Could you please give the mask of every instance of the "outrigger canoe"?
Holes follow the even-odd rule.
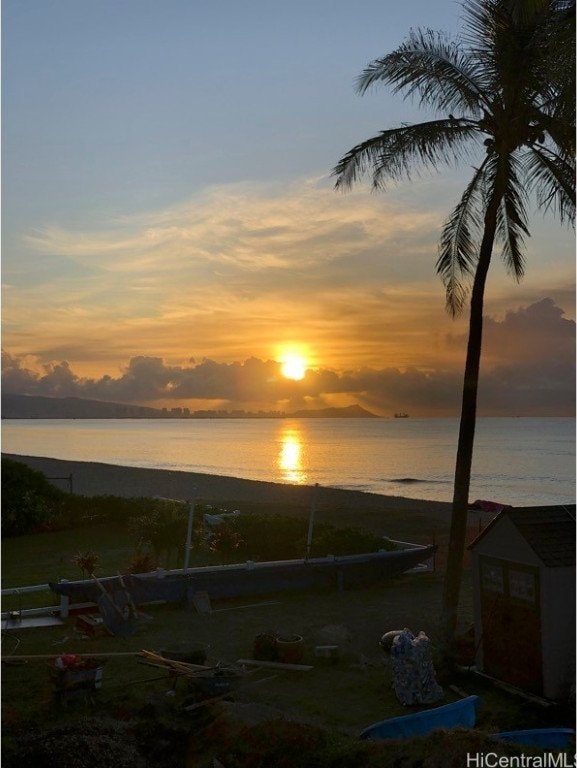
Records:
[[[158,600],[190,602],[192,594],[205,591],[212,598],[227,598],[324,587],[342,589],[362,587],[397,576],[430,559],[436,550],[435,545],[397,550],[353,555],[268,562],[249,562],[241,564],[192,568],[166,574],[154,572],[147,574],[123,576],[125,587],[136,604]],[[99,588],[92,579],[82,581],[50,583],[51,590],[76,602],[96,602],[100,595]],[[122,587],[119,577],[102,577],[98,580],[107,590],[114,592]]]

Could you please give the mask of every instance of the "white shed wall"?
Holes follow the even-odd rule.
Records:
[[[472,550],[474,619],[477,650],[475,662],[478,669],[483,671],[483,652],[480,598],[480,578],[479,555],[538,567],[540,576],[541,628],[543,663],[543,696],[556,700],[566,696],[570,685],[575,682],[575,647],[576,642],[575,609],[576,591],[575,568],[547,568],[508,518],[504,517],[493,526]]]
[[[502,517],[485,535],[474,548],[473,553],[538,567],[542,567],[542,562],[514,525],[507,517]]]
[[[476,651],[475,664],[480,671],[484,671],[481,614],[479,555],[540,567],[542,563],[533,550],[508,518],[504,517],[496,523],[472,549],[474,622]]]

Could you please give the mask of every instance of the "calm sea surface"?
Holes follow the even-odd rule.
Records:
[[[151,420],[3,420],[2,425],[2,451],[9,453],[132,466],[199,472],[286,483],[320,485],[435,500],[450,501],[458,427],[458,419],[317,419]],[[489,499],[514,505],[573,502],[575,497],[575,420],[571,418],[485,418],[478,421],[470,499]]]

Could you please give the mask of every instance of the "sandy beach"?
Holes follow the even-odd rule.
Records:
[[[72,489],[74,493],[87,496],[110,495],[129,497],[159,497],[179,499],[197,498],[201,502],[249,511],[303,515],[308,514],[314,497],[314,487],[255,481],[232,477],[189,472],[121,466],[99,463],[68,461],[46,457],[38,457],[1,454],[7,458],[22,462],[46,475],[55,485],[65,490],[70,490],[68,478],[72,477]],[[450,507],[448,503],[374,494],[340,489],[319,487],[316,494],[317,519],[336,524],[358,527],[395,538],[410,536],[413,541],[427,543],[437,536],[443,538],[448,528]]]

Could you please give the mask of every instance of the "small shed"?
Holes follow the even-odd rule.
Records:
[[[575,676],[575,505],[560,506],[510,507],[502,510],[469,546],[472,558],[475,620],[476,666],[484,673],[522,689],[556,701],[569,695]]]

